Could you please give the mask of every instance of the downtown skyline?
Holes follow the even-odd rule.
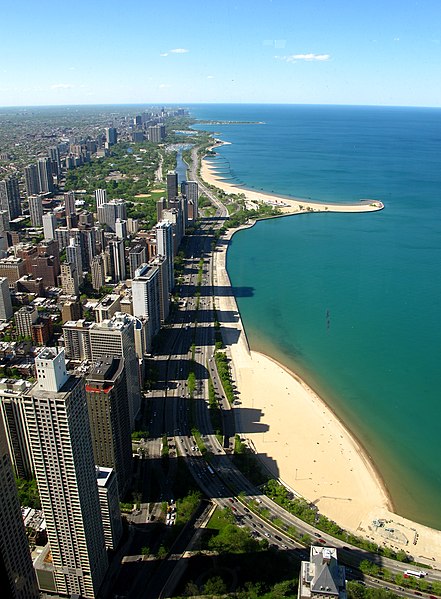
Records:
[[[228,1],[221,5],[205,4],[195,0],[183,4],[173,0],[165,8],[130,0],[122,7],[114,0],[98,0],[91,5],[80,0],[75,10],[48,0],[36,4],[30,0],[20,0],[1,9],[5,24],[0,42],[0,106],[15,106],[135,103],[256,103],[345,104],[441,107],[441,86],[438,75],[441,56],[441,41],[437,25],[441,16],[441,5],[435,0],[412,2],[357,0],[349,4],[343,0],[301,2],[284,0]]]

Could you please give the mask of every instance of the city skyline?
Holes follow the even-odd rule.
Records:
[[[0,63],[0,106],[142,103],[230,103],[368,104],[441,107],[441,86],[438,76],[441,53],[441,41],[437,25],[441,16],[441,5],[435,0],[403,3],[393,0],[387,2],[359,0],[349,4],[341,0],[330,3],[319,0],[304,3],[282,0],[227,2],[220,7],[191,0],[184,4],[171,0],[166,11],[158,5],[145,5],[134,0],[124,3],[124,13],[117,2],[99,0],[91,5],[81,3],[76,11],[48,0],[37,5],[29,0],[2,7],[2,14],[9,27],[3,29],[0,45],[1,55],[8,58]],[[50,34],[51,60],[35,62],[35,31]],[[167,21],[175,26],[162,26]]]

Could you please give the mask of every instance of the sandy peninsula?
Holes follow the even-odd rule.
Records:
[[[235,408],[237,429],[271,472],[287,486],[317,506],[320,512],[334,520],[347,530],[398,550],[403,549],[419,560],[435,567],[441,567],[441,532],[410,521],[394,513],[393,506],[386,487],[370,459],[361,446],[327,405],[300,377],[269,357],[250,349],[234,296],[223,293],[215,298],[217,310],[237,315],[222,331],[225,343],[232,359],[233,375],[239,391],[241,403]],[[315,211],[357,212],[383,209],[382,202],[372,200],[354,205],[322,204],[281,197],[240,188],[218,180],[207,161],[203,161],[201,172],[203,180],[230,193],[244,193],[248,202],[268,201],[279,205],[284,213],[302,213],[308,205]],[[214,284],[223,288],[231,286],[226,267],[226,255],[230,238],[235,233],[230,231],[214,253]],[[381,527],[375,526],[374,521],[386,521]]]

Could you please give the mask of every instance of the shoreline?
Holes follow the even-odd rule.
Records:
[[[373,199],[362,199],[355,203],[338,203],[314,201],[309,199],[288,196],[250,189],[242,186],[224,181],[215,170],[214,165],[207,161],[206,156],[201,159],[201,166],[200,177],[206,184],[214,186],[228,194],[244,194],[246,198],[246,203],[247,207],[254,208],[260,203],[267,204],[282,211],[279,216],[315,212],[346,212],[350,213],[373,212],[384,209],[384,205],[381,201]],[[230,145],[230,142],[217,141],[214,145],[210,146],[209,150],[225,145]]]
[[[316,505],[321,513],[352,533],[397,550],[403,549],[416,559],[434,567],[441,567],[441,532],[407,519],[395,513],[394,506],[385,481],[361,443],[329,406],[305,381],[288,367],[269,356],[253,350],[249,345],[235,297],[231,295],[220,296],[215,293],[216,309],[230,311],[238,320],[228,319],[228,328],[224,324],[221,330],[225,345],[230,356],[233,374],[239,392],[240,406],[234,407],[238,434],[247,439],[248,444],[267,468],[289,488]],[[306,212],[298,209],[298,202],[314,206],[313,212],[363,212],[383,209],[381,201],[377,206],[310,203],[290,198],[290,204],[279,216]],[[240,230],[254,226],[254,221],[227,233],[214,255],[215,286],[232,287],[226,267],[226,257],[231,238]],[[243,193],[254,202],[256,192],[219,182],[202,159],[201,179],[230,193]],[[379,528],[373,524],[378,519],[384,523]],[[284,201],[289,199],[279,196],[270,196]],[[261,198],[270,194],[256,193]]]

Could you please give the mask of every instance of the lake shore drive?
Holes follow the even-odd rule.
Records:
[[[227,288],[231,286],[226,266],[226,256],[231,238],[236,231],[229,231],[221,240],[214,254],[214,280],[216,310],[233,316],[222,329],[223,338],[232,362],[233,377],[237,385],[240,404],[234,407],[237,431],[268,469],[287,486],[317,506],[320,512],[336,522],[346,530],[397,550],[403,549],[420,561],[441,569],[441,532],[413,522],[394,513],[392,502],[385,485],[366,452],[329,407],[300,377],[270,357],[249,348],[244,327],[233,294],[216,294],[216,287]],[[290,204],[281,208],[282,215],[302,213],[298,205],[313,207],[309,211],[361,212],[383,209],[381,202],[352,205],[342,204],[336,205],[290,199],[240,188],[219,180],[210,166],[203,160],[200,174],[204,181],[222,189],[228,193],[244,193],[248,202],[262,201],[266,198]],[[385,521],[379,528],[372,523],[379,520]]]

